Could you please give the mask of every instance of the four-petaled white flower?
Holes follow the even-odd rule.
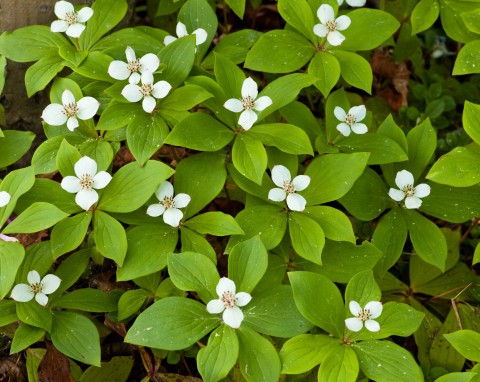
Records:
[[[430,185],[423,183],[418,185],[414,188],[414,179],[413,174],[406,170],[397,172],[395,182],[399,189],[390,188],[388,193],[391,198],[396,201],[402,201],[405,197],[405,207],[408,209],[416,209],[420,207],[422,203],[421,198],[428,196],[430,193]]]
[[[152,217],[157,217],[163,214],[163,221],[173,227],[178,227],[180,222],[183,217],[183,212],[178,208],[183,208],[187,206],[191,199],[189,195],[184,193],[177,194],[174,198],[174,189],[172,184],[165,180],[159,187],[155,193],[160,203],[153,204],[149,206],[146,213]]]
[[[258,93],[258,87],[254,80],[250,77],[244,80],[241,91],[242,98],[241,100],[233,98],[228,100],[223,104],[225,108],[235,113],[242,112],[239,119],[238,124],[246,130],[249,130],[257,120],[259,116],[252,110],[262,111],[272,104],[272,99],[267,96],[263,96],[257,99]]]
[[[278,202],[285,200],[289,209],[295,211],[302,211],[305,209],[306,201],[304,197],[296,193],[298,191],[302,191],[306,189],[310,182],[310,177],[306,175],[298,175],[292,181],[290,172],[284,165],[277,165],[273,167],[271,174],[273,182],[280,188],[274,188],[269,191],[268,199]]]
[[[366,115],[366,109],[364,105],[356,106],[349,109],[347,114],[343,108],[337,106],[334,110],[334,115],[341,123],[336,126],[337,130],[344,136],[349,136],[352,131],[357,134],[365,134],[368,130],[367,126],[362,123],[357,123],[364,119]]]
[[[142,106],[145,112],[151,113],[154,109],[156,105],[156,101],[155,98],[160,99],[166,97],[172,87],[168,82],[163,80],[153,84],[154,80],[153,74],[147,70],[142,73],[141,78],[142,86],[130,83],[124,87],[121,93],[129,102],[139,102],[143,97]]]
[[[39,273],[33,270],[28,273],[27,278],[29,284],[17,284],[13,289],[10,296],[16,301],[23,302],[27,302],[31,300],[35,297],[35,299],[40,305],[45,306],[48,301],[47,295],[56,291],[60,285],[61,279],[55,275],[51,274],[48,274],[41,279]]]
[[[80,37],[86,26],[82,24],[89,20],[93,14],[93,10],[86,6],[76,13],[72,4],[66,1],[59,1],[55,3],[54,12],[59,19],[51,23],[51,32],[65,32],[68,36],[76,38]]]
[[[76,103],[73,93],[69,90],[65,90],[62,94],[62,104],[50,104],[44,109],[41,117],[50,125],[59,126],[67,122],[67,126],[70,131],[74,131],[79,125],[78,119],[85,120],[92,118],[98,110],[100,104],[94,97],[83,97]]]
[[[5,191],[1,191],[0,194],[0,207],[4,207],[5,206],[9,203],[11,199],[11,195],[7,192]]]
[[[364,309],[362,309],[358,302],[352,300],[349,304],[349,308],[351,312],[355,317],[345,319],[345,324],[348,329],[352,331],[357,332],[361,330],[364,323],[367,330],[373,332],[377,332],[380,330],[380,326],[378,322],[372,319],[378,318],[381,314],[383,309],[382,303],[377,301],[371,301],[366,304]]]
[[[206,40],[208,35],[206,31],[202,28],[198,28],[192,32],[196,37],[196,44],[197,46],[203,44]],[[186,26],[182,22],[178,22],[176,28],[176,33],[179,39],[180,38],[190,35],[187,31]],[[177,38],[172,36],[166,36],[164,39],[164,44],[167,45],[171,43],[176,40],[177,40]]]
[[[129,46],[127,46],[126,53],[127,63],[117,60],[112,61],[109,66],[108,71],[109,75],[114,79],[123,80],[129,78],[129,84],[138,84],[141,78],[139,73],[143,73],[145,71],[149,71],[153,73],[158,69],[160,62],[159,57],[152,53],[148,53],[141,58],[137,60],[134,50]]]
[[[365,5],[366,1],[367,0],[346,0],[346,2],[349,6],[356,7],[361,7]],[[339,5],[342,5],[344,0],[337,0]]]
[[[223,316],[222,317],[225,324],[235,329],[239,328],[244,318],[244,314],[240,308],[248,304],[252,298],[249,293],[243,292],[236,293],[236,287],[235,282],[223,276],[219,281],[216,287],[216,292],[219,297],[219,299],[209,301],[206,307],[207,311],[212,314],[217,314],[223,312]]]
[[[75,163],[74,168],[76,176],[66,176],[61,183],[61,187],[69,193],[76,193],[75,201],[79,206],[85,210],[89,210],[90,207],[98,201],[98,193],[93,189],[102,189],[108,185],[112,178],[110,174],[105,171],[97,172],[97,162],[86,155]]]
[[[348,28],[352,20],[348,16],[342,15],[335,19],[334,10],[330,5],[326,4],[322,4],[317,11],[317,15],[321,23],[314,26],[314,33],[318,36],[323,38],[326,36],[328,41],[331,45],[336,46],[341,45],[344,40],[345,40],[345,36],[339,32],[344,30]]]

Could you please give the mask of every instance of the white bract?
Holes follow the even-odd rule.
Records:
[[[168,82],[163,80],[153,84],[154,80],[153,74],[149,70],[142,72],[141,79],[141,86],[130,83],[124,87],[121,93],[129,102],[139,102],[143,97],[142,106],[145,112],[151,113],[154,109],[156,105],[156,100],[154,98],[161,99],[167,96],[172,87]]]
[[[108,71],[109,74],[113,79],[124,80],[128,78],[130,84],[138,84],[141,78],[140,73],[147,71],[154,73],[158,68],[160,64],[159,58],[154,53],[149,53],[137,60],[134,50],[129,46],[126,47],[126,54],[127,62],[116,60],[112,61],[109,66]]]
[[[356,7],[361,7],[365,5],[366,4],[366,0],[346,0],[346,2],[349,6]],[[337,0],[339,5],[341,5],[343,4],[343,0]]]
[[[395,182],[399,189],[390,188],[388,193],[391,198],[396,201],[402,201],[405,197],[405,207],[408,209],[416,209],[420,207],[422,203],[421,198],[428,196],[430,193],[430,186],[423,183],[418,185],[414,188],[414,179],[413,174],[406,170],[401,171],[397,172]]]
[[[0,240],[7,242],[18,242],[19,240],[14,237],[8,236],[9,235],[0,234]]]
[[[62,104],[50,104],[43,110],[42,117],[45,122],[51,125],[58,126],[62,125],[67,121],[67,126],[70,131],[74,131],[79,125],[78,119],[85,120],[92,118],[98,110],[100,104],[94,97],[83,97],[76,103],[73,93],[69,90],[65,90],[62,94]]]
[[[112,178],[110,174],[105,171],[97,172],[97,162],[86,155],[75,163],[74,168],[76,176],[66,176],[61,183],[61,187],[69,193],[76,193],[75,201],[79,206],[85,210],[89,210],[90,207],[98,201],[98,193],[93,189],[102,189],[108,185]]]
[[[33,270],[28,273],[27,278],[29,284],[17,284],[13,289],[10,296],[16,301],[23,302],[27,302],[31,300],[35,297],[35,299],[40,305],[45,306],[48,301],[47,295],[56,291],[60,285],[62,279],[52,274],[48,274],[41,279],[39,273]]]
[[[298,175],[292,181],[290,172],[284,165],[277,165],[273,167],[271,174],[273,182],[280,188],[274,188],[269,191],[268,199],[278,202],[285,200],[289,209],[295,211],[302,211],[305,209],[306,201],[304,197],[296,193],[298,191],[302,191],[306,189],[310,182],[310,177],[306,175]]]
[[[223,312],[223,316],[222,317],[225,324],[235,329],[239,328],[244,318],[244,314],[240,308],[248,304],[252,298],[249,293],[243,292],[236,293],[236,287],[235,282],[223,276],[219,281],[216,287],[216,292],[219,298],[214,300],[209,301],[206,307],[207,311],[212,314],[217,314]]]
[[[326,35],[328,43],[334,46],[341,45],[344,40],[345,40],[345,36],[339,32],[344,30],[348,28],[352,20],[348,16],[342,15],[335,19],[334,10],[330,5],[326,4],[322,4],[317,11],[317,15],[321,23],[314,26],[314,33],[318,36],[324,38]]]
[[[272,99],[267,96],[263,96],[257,99],[258,93],[258,86],[252,78],[249,77],[243,81],[241,92],[242,98],[241,100],[233,98],[226,101],[224,105],[225,108],[235,113],[242,112],[239,119],[238,123],[244,130],[249,130],[257,120],[259,116],[252,110],[262,111],[272,104]]]
[[[334,115],[341,123],[336,126],[337,130],[344,136],[349,136],[352,131],[357,134],[365,134],[368,130],[367,126],[362,123],[357,123],[364,119],[366,115],[366,109],[364,105],[359,105],[361,106],[356,106],[349,109],[347,114],[343,108],[337,106],[334,110]]]
[[[93,10],[86,6],[76,13],[72,4],[66,1],[59,1],[55,3],[54,12],[59,19],[51,23],[51,32],[66,32],[67,35],[78,39],[86,27],[82,24],[89,20],[93,14]]]
[[[5,191],[1,191],[0,194],[0,207],[4,207],[5,206],[9,203],[11,199],[11,195],[7,192]]]
[[[150,216],[157,217],[163,214],[163,221],[173,227],[178,227],[180,222],[183,217],[183,212],[178,208],[184,208],[189,204],[191,197],[187,194],[183,193],[177,194],[174,198],[174,189],[172,184],[165,180],[159,187],[155,193],[160,203],[153,204],[149,206],[146,213]]]
[[[367,329],[372,332],[377,332],[380,330],[380,326],[378,322],[372,319],[378,318],[381,314],[383,309],[382,303],[377,301],[371,301],[366,304],[364,309],[362,309],[358,302],[352,300],[349,304],[349,308],[351,312],[355,317],[345,319],[345,324],[348,329],[352,331],[357,332],[361,330],[364,324]]]
[[[191,33],[194,34],[196,38],[196,44],[197,46],[203,44],[206,40],[208,35],[206,31],[202,28],[198,28]],[[180,38],[190,35],[189,34],[185,26],[186,25],[181,22],[178,22],[176,28],[176,33],[179,39]],[[167,45],[171,43],[176,40],[177,40],[177,38],[172,36],[166,36],[164,39],[164,44]]]

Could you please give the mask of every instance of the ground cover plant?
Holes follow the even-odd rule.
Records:
[[[32,63],[25,74],[26,93],[48,92],[50,100],[39,117],[45,134],[33,149],[34,134],[7,126],[0,130],[0,379],[39,381],[358,381],[480,381],[480,281],[478,274],[480,231],[480,76],[480,2],[473,0],[277,0],[152,0],[135,6],[136,21],[129,27],[118,27],[128,10],[127,0],[96,0],[90,5],[58,1],[52,10],[57,18],[51,25],[31,25],[0,36],[0,86],[2,90],[7,60]],[[17,163],[28,151],[33,155],[27,167]]]

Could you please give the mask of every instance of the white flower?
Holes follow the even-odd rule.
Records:
[[[235,282],[223,276],[219,281],[216,287],[216,292],[219,297],[219,299],[209,301],[206,307],[207,311],[212,314],[217,314],[223,312],[223,316],[222,317],[225,324],[233,328],[239,328],[244,318],[243,311],[238,307],[242,307],[248,304],[252,298],[250,294],[245,292],[236,293]]]
[[[48,274],[41,279],[39,273],[33,270],[28,273],[27,278],[29,284],[17,284],[13,289],[10,297],[19,302],[27,302],[31,300],[35,297],[35,299],[40,305],[45,306],[48,301],[47,295],[51,294],[57,290],[61,282],[60,278],[52,274]]]
[[[271,174],[273,182],[280,188],[274,188],[269,191],[268,199],[279,202],[285,200],[289,209],[295,211],[302,211],[305,209],[306,201],[304,197],[296,193],[296,191],[302,191],[306,189],[310,182],[310,177],[306,175],[298,175],[292,181],[290,172],[284,165],[277,165],[273,167]]]
[[[206,40],[208,35],[206,31],[202,28],[199,28],[192,32],[196,37],[196,44],[197,46],[203,44]],[[178,22],[176,28],[176,33],[179,39],[180,38],[190,35],[187,31],[186,26],[182,22]],[[164,39],[164,44],[167,45],[171,43],[177,39],[178,38],[176,38],[172,36],[166,36]]]
[[[367,0],[346,0],[346,2],[349,6],[356,7],[361,7],[365,5],[366,1]],[[343,4],[343,0],[337,0],[339,5],[341,5]]]
[[[267,96],[263,96],[257,99],[258,93],[258,86],[252,78],[249,77],[243,81],[241,92],[242,100],[233,98],[226,101],[224,105],[225,108],[233,112],[242,112],[239,119],[238,124],[246,130],[249,130],[257,120],[259,116],[252,110],[262,111],[272,104],[272,99]]]
[[[365,322],[365,328],[372,332],[377,332],[380,330],[380,326],[378,322],[372,319],[377,318],[381,315],[383,308],[381,302],[376,301],[372,301],[367,303],[364,309],[362,309],[358,302],[352,300],[349,304],[349,308],[352,314],[357,317],[345,319],[345,324],[348,329],[352,331],[357,332],[361,330]]]
[[[181,219],[183,218],[183,212],[178,208],[183,208],[187,206],[191,199],[189,195],[184,193],[181,193],[173,197],[174,193],[173,185],[169,181],[164,181],[159,187],[155,193],[160,203],[150,205],[147,210],[146,214],[153,217],[157,217],[163,214],[163,221],[173,227],[178,227]]]
[[[66,1],[58,1],[55,5],[54,10],[55,14],[59,19],[51,23],[51,32],[66,32],[67,35],[78,39],[86,27],[80,23],[84,23],[92,17],[93,11],[91,8],[87,7],[82,8],[79,12],[75,12],[74,7],[72,4]]]
[[[129,78],[129,83],[137,85],[141,78],[139,73],[143,73],[145,71],[149,71],[153,73],[158,69],[160,62],[159,57],[152,53],[148,53],[141,58],[137,60],[134,50],[129,46],[127,46],[126,53],[127,63],[117,60],[112,61],[109,66],[108,71],[109,75],[114,79],[123,80]]]
[[[7,242],[18,242],[19,240],[17,238],[9,236],[2,234],[0,234],[0,240]]]
[[[402,201],[405,197],[405,207],[408,209],[416,209],[420,207],[422,203],[421,198],[428,196],[430,193],[430,186],[423,183],[418,185],[414,188],[414,179],[413,174],[406,170],[397,172],[395,182],[399,189],[390,188],[388,193],[391,198],[396,201]]]
[[[76,176],[66,176],[61,183],[61,187],[68,192],[77,194],[75,198],[76,203],[85,210],[89,210],[90,207],[98,201],[98,193],[93,189],[102,189],[108,185],[112,178],[110,174],[105,171],[97,172],[97,162],[86,155],[75,163],[74,168]]]
[[[349,136],[351,131],[357,134],[365,134],[368,130],[367,126],[362,123],[357,123],[364,119],[366,115],[366,109],[364,105],[363,105],[353,107],[346,113],[343,108],[337,106],[334,110],[334,115],[341,123],[337,125],[337,129],[341,134],[345,136]]]
[[[163,80],[153,84],[154,81],[153,74],[147,70],[142,73],[141,78],[142,86],[130,83],[124,87],[121,93],[129,102],[139,102],[143,97],[142,106],[145,112],[151,113],[154,109],[156,105],[156,101],[155,98],[160,99],[166,97],[172,87],[169,83]]]
[[[318,36],[322,38],[326,36],[328,41],[331,45],[336,46],[341,45],[345,39],[344,35],[339,32],[348,28],[352,20],[347,16],[343,15],[335,19],[334,10],[330,5],[326,4],[322,4],[317,11],[317,15],[321,23],[314,26],[314,33]]]
[[[67,126],[70,131],[74,131],[79,125],[78,119],[85,120],[92,118],[98,110],[100,104],[94,97],[84,97],[77,102],[75,100],[74,96],[71,91],[65,89],[62,95],[62,104],[50,104],[44,109],[41,117],[49,124],[56,126],[62,125],[67,121]]]
[[[11,199],[11,195],[7,192],[5,191],[1,191],[0,194],[0,207],[4,207],[5,206],[9,203]]]

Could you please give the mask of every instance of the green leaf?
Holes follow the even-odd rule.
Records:
[[[337,83],[340,78],[341,68],[338,60],[332,53],[319,51],[315,54],[308,67],[308,73],[316,77],[317,81],[313,84],[317,89],[321,91],[322,95],[327,98],[330,92]]]
[[[98,122],[97,127],[98,130],[106,130],[108,131],[118,129],[129,125],[131,121],[138,117],[145,116],[146,114],[140,104],[132,103],[119,103],[111,102],[102,113]]]
[[[264,124],[255,126],[248,132],[248,136],[257,139],[267,146],[274,146],[286,153],[298,155],[304,154],[313,155],[313,150],[309,139],[306,133],[300,128],[293,125],[281,123],[274,123],[270,124]]]
[[[416,252],[420,257],[424,261],[435,266],[444,272],[445,269],[445,263],[447,256],[447,246],[445,238],[436,224],[435,224],[416,211],[405,209],[402,211],[407,222],[411,241]]]
[[[296,307],[291,286],[286,285],[279,285],[266,289],[258,294],[254,294],[252,302],[242,309],[245,316],[244,323],[257,332],[276,337],[289,338],[306,332],[312,328],[312,324],[304,318]],[[237,289],[243,291],[243,288]]]
[[[215,64],[214,69],[215,77],[220,87],[223,91],[226,97],[231,97],[240,98],[242,86],[245,79],[245,75],[239,67],[230,60],[226,58],[219,54],[215,54]]]
[[[84,50],[79,51],[77,48],[71,45],[64,45],[58,49],[58,55],[70,64],[71,66],[78,67],[88,55],[89,52]]]
[[[113,149],[111,144],[105,140],[97,139],[98,140],[90,141],[86,142],[80,146],[80,154],[83,156],[87,156],[93,159],[97,162],[97,171],[108,171],[108,170],[113,159],[114,155]]]
[[[478,9],[476,4],[465,1],[447,0],[442,0],[441,2],[440,13],[441,23],[446,34],[450,38],[461,43],[467,43],[478,38],[478,34],[471,32],[465,24],[461,14],[465,12],[469,13]]]
[[[477,382],[479,373],[473,372],[455,372],[451,373],[445,374],[439,378],[434,381],[436,382]]]
[[[45,333],[44,329],[29,325],[22,322],[15,330],[15,334],[10,348],[10,354],[18,353],[22,351],[35,343],[39,341],[44,337]]]
[[[99,210],[94,213],[94,228],[93,233],[96,246],[99,251],[104,257],[112,259],[120,266],[122,266],[127,250],[127,240],[124,227],[117,220],[102,211]]]
[[[335,55],[341,67],[341,74],[344,80],[349,84],[370,94],[371,92],[373,77],[372,70],[369,62],[361,56],[355,53],[340,50],[336,50]],[[356,12],[354,11],[350,13]]]
[[[186,220],[201,210],[213,200],[220,192],[223,188],[226,180],[225,159],[225,155],[218,152],[215,153],[200,153],[181,160],[176,169],[174,186],[175,185],[175,193],[185,193],[191,196],[191,201],[185,209],[184,215]]]
[[[351,24],[346,30],[342,32],[346,39],[341,45],[341,49],[357,51],[371,50],[379,46],[394,34],[401,25],[394,16],[389,13],[375,9],[360,8],[349,12],[348,16],[351,20]],[[336,49],[335,53],[340,52]],[[343,67],[342,72],[343,75]]]
[[[53,344],[59,351],[71,358],[84,363],[96,366],[100,366],[100,359],[101,355],[100,348],[100,338],[96,327],[89,319],[82,315],[65,311],[56,311],[53,318],[53,323],[52,330],[50,334]]]
[[[250,239],[240,243],[233,247],[230,253],[228,264],[228,275],[235,283],[239,291],[250,293],[252,292],[267,270],[268,260],[268,255],[264,245],[259,236],[255,236]]]
[[[366,304],[371,301],[381,301],[381,292],[380,288],[376,282],[371,269],[366,271],[360,272],[353,276],[349,281],[345,291],[345,299],[346,305],[345,309],[348,317],[351,315],[348,305],[352,300],[358,302],[363,308]]]
[[[136,313],[143,305],[148,297],[150,297],[150,292],[143,289],[132,289],[134,290],[129,290],[123,293],[118,302],[118,320],[124,320]]]
[[[425,169],[435,151],[437,140],[436,133],[431,124],[428,118],[410,131],[407,136],[408,146],[409,167],[414,176],[415,179],[418,179]]]
[[[204,255],[208,258],[215,264],[217,260],[217,256],[215,251],[205,237],[185,227],[180,230],[181,252],[195,252],[200,253]]]
[[[232,158],[234,166],[242,175],[258,184],[262,184],[262,178],[265,172],[267,165],[267,155],[264,147],[261,141],[253,138],[248,134],[242,134],[237,136],[234,142],[232,150]]]
[[[422,0],[417,3],[411,15],[412,33],[414,35],[424,31],[430,28],[438,18],[440,12],[440,8],[439,4],[437,0]]]
[[[13,61],[20,62],[24,62],[37,61],[48,55],[56,53],[59,47],[69,44],[68,40],[60,33],[52,33],[49,26],[34,25],[18,29],[12,32],[4,32],[0,38],[0,53]]]
[[[165,80],[174,88],[182,84],[188,76],[193,66],[195,57],[195,36],[190,35],[180,39],[178,39],[164,47],[159,54],[160,62],[166,65],[166,67],[161,74],[157,76],[159,80]]]
[[[108,362],[101,362],[101,367],[91,366],[83,373],[79,381],[80,382],[87,382],[94,381],[101,382],[110,380],[118,382],[125,382],[127,381],[134,363],[133,357],[129,356],[115,356]]]
[[[75,249],[84,241],[92,216],[90,212],[84,212],[72,217],[67,217],[57,223],[54,227],[51,233],[51,249],[54,260],[62,255]]]
[[[424,382],[423,374],[420,368],[416,363],[409,351],[389,341],[384,341],[372,340],[355,343],[352,347],[356,354],[362,371],[367,377],[374,380],[404,382],[409,382],[413,381]]]
[[[356,180],[362,175],[368,160],[369,153],[354,153],[352,154],[329,154],[321,156],[313,160],[306,170],[305,174],[311,177],[311,182],[309,186],[301,194],[306,198],[308,206],[330,202],[338,199],[345,195],[352,187]]]
[[[73,71],[85,77],[90,79],[108,82],[112,83],[118,81],[111,77],[108,73],[108,67],[112,60],[110,56],[102,52],[98,51],[93,51],[95,52],[90,52],[86,59],[77,67],[73,66],[70,66]]]
[[[88,50],[105,34],[117,25],[124,17],[128,9],[127,1],[123,0],[97,0],[92,4],[93,16],[88,21],[88,26],[81,35],[79,39],[80,47],[83,49]]]
[[[313,206],[305,208],[304,214],[317,222],[325,233],[325,237],[331,240],[340,241],[345,241],[355,243],[356,241],[351,222],[347,216],[342,212],[335,208],[324,206]]]
[[[325,236],[323,231],[316,221],[298,213],[293,212],[289,214],[288,223],[289,221],[289,232],[293,247],[298,254],[300,256],[317,264],[322,264],[322,260],[321,257],[323,248],[325,244]]]
[[[169,132],[169,129],[164,119],[157,114],[152,114],[144,113],[136,116],[131,120],[127,127],[126,133],[127,143],[130,150],[139,164],[143,166],[162,145]]]
[[[311,9],[306,0],[297,0],[293,1],[289,0],[278,0],[278,11],[284,20],[290,25],[305,36],[308,40],[315,41],[316,39],[313,31],[314,25],[314,18]]]
[[[34,233],[48,228],[54,225],[61,220],[68,216],[68,214],[62,211],[52,204],[42,202],[38,202],[33,204],[24,211],[13,221],[6,227],[4,228],[3,233],[7,234],[12,233]]]
[[[147,161],[144,167],[139,167],[137,163],[133,162],[126,165],[116,172],[111,181],[107,186],[99,202],[98,209],[111,212],[117,212],[124,213],[133,211],[143,206],[155,192],[160,184],[172,175],[174,171],[166,165],[157,161]]]
[[[83,288],[74,290],[55,299],[51,304],[51,308],[58,308],[78,310],[90,312],[112,312],[117,310],[117,299],[114,294],[110,294],[91,288]]]
[[[462,120],[464,129],[474,142],[480,145],[480,106],[467,101],[465,101]]]
[[[0,299],[3,299],[10,291],[15,281],[16,275],[23,261],[25,254],[23,246],[16,242],[6,242],[2,240],[0,243]]]
[[[39,304],[38,304],[34,299],[28,302],[16,302],[16,312],[18,316],[19,320],[29,325],[44,329],[48,332],[51,332],[52,328],[52,318],[53,320],[52,312]]]
[[[205,305],[193,300],[181,297],[167,297],[156,302],[139,315],[127,333],[125,338],[125,342],[139,345],[168,350],[179,350],[189,347],[219,325],[219,320],[217,316],[211,314],[206,311]]]
[[[214,330],[209,337],[207,346],[201,348],[197,355],[197,367],[202,377],[205,382],[216,382],[226,377],[229,372],[235,364],[237,360],[239,351],[239,345],[237,336],[235,330],[226,325],[222,325]]]
[[[53,138],[48,139],[41,143],[39,147],[35,151],[32,158],[32,165],[35,171],[35,175],[42,174],[47,174],[57,170],[56,163],[56,158],[60,145],[64,139],[63,136],[58,136]],[[0,140],[0,146],[2,141]]]
[[[271,342],[246,326],[242,326],[237,332],[239,343],[239,359],[240,371],[247,382],[256,382],[260,381],[267,382],[277,382],[280,376],[281,366],[277,352]]]
[[[395,264],[402,254],[407,237],[408,232],[406,222],[399,208],[393,208],[382,218],[376,227],[372,237],[372,243],[383,253],[374,270],[382,276]]]
[[[315,47],[306,39],[302,35],[290,30],[272,30],[262,35],[253,46],[247,55],[244,66],[245,68],[262,72],[273,73],[287,73],[295,71],[304,66],[311,58],[315,53]]]
[[[475,73],[479,73],[478,62],[479,57],[480,41],[478,40],[474,40],[464,45],[458,53],[454,66],[452,74],[455,75],[462,75]],[[468,103],[468,101],[465,102]]]
[[[466,330],[460,330],[454,333],[444,334],[444,336],[457,351],[463,356],[467,359],[476,362],[480,362],[480,350],[478,346],[480,339],[480,334],[472,330],[464,329]]]
[[[204,255],[192,252],[185,252],[181,253],[173,253],[168,255],[168,266],[169,274],[175,286],[181,290],[197,292],[202,300],[206,303],[217,298],[215,291],[217,285],[220,278],[216,269],[216,265]]]
[[[0,157],[0,169],[11,165],[19,160],[30,148],[35,136],[32,132],[26,131],[6,130],[2,132],[4,136],[0,138],[0,151],[2,154]]]
[[[25,84],[28,97],[30,97],[39,91],[44,89],[50,82],[65,66],[66,62],[56,53],[51,53],[43,57],[34,64],[28,68],[25,74]]]
[[[200,103],[214,96],[211,94],[201,86],[190,84],[184,86],[174,90],[164,99],[160,103],[159,108],[175,110],[176,111],[183,111],[191,109]]]
[[[55,293],[55,295],[59,295],[65,291],[73,285],[81,276],[87,267],[89,263],[91,250],[88,248],[79,251],[70,255],[64,259],[57,269],[55,273],[62,281],[59,287]]]
[[[217,151],[226,146],[234,137],[234,133],[223,124],[209,115],[205,113],[196,112],[191,114],[176,125],[165,140],[165,143],[201,151]]]
[[[81,156],[77,149],[72,145],[64,138],[60,145],[56,158],[56,166],[63,177],[75,174],[74,167],[76,163],[81,159]]]
[[[344,346],[340,346],[340,347],[330,350],[327,356],[323,360],[318,371],[318,382],[327,382],[336,380],[340,380],[343,382],[356,382],[359,371],[359,363],[354,351],[350,347]]]
[[[221,212],[207,212],[192,218],[185,222],[185,226],[193,230],[202,234],[209,234],[217,236],[239,235],[243,235],[244,232],[232,216]]]
[[[239,18],[243,19],[244,12],[245,10],[245,6],[246,0],[225,0],[226,4],[230,7]]]
[[[289,272],[288,274],[293,290],[295,302],[302,315],[314,324],[339,338],[342,336],[345,326],[344,322],[345,312],[342,296],[335,284],[326,277],[317,273],[307,272]]]
[[[128,230],[127,237],[128,250],[122,267],[117,269],[117,281],[123,281],[130,280],[157,272],[166,267],[167,263],[167,255],[175,250],[178,238],[178,231],[169,226],[138,226]]]
[[[5,299],[1,301],[0,302],[0,327],[3,327],[8,325],[16,321],[18,321],[18,318],[16,314],[16,305],[15,301],[11,300],[7,300]]]
[[[438,183],[448,185],[455,187],[468,187],[480,183],[480,169],[478,165],[480,161],[480,155],[475,151],[471,150],[466,147],[456,147],[451,151],[438,159],[431,168],[426,177],[431,180]]]

